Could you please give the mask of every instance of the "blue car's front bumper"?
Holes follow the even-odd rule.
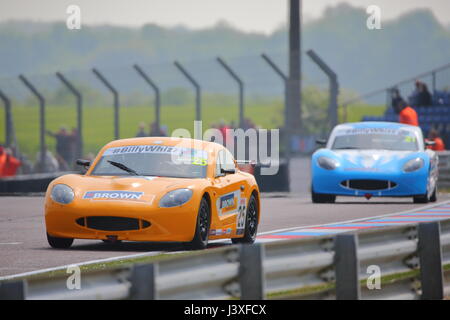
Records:
[[[415,172],[408,173],[402,172],[374,172],[352,171],[345,171],[345,169],[340,168],[333,170],[327,170],[315,165],[312,170],[312,190],[316,193],[337,195],[346,196],[364,196],[369,194],[374,197],[404,197],[418,195],[423,195],[427,193],[428,175],[428,170],[423,168]],[[375,180],[390,181],[392,186],[379,190],[370,190],[359,188],[350,187],[346,182],[348,180]]]

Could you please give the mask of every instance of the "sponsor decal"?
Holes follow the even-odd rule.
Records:
[[[116,147],[110,148],[105,151],[103,155],[132,154],[148,153],[165,154],[175,154],[181,156],[189,154],[197,157],[206,158],[208,153],[204,150],[199,150],[195,149],[178,147],[174,146],[154,145],[133,145],[131,146],[126,146]]]
[[[123,191],[89,191],[84,194],[83,199],[98,200],[139,200],[142,196],[144,194],[143,192]]]
[[[227,229],[214,229],[210,230],[210,236],[218,236],[227,234],[231,234],[232,230],[233,229],[229,228]]]
[[[389,134],[393,135],[410,136],[414,136],[414,132],[409,130],[392,128],[349,128],[347,129],[343,129],[336,132],[337,137],[338,136],[347,135],[354,135],[375,134]]]
[[[136,145],[130,146],[115,147],[107,149],[103,154],[103,156],[109,156],[129,154],[164,154],[172,156],[175,161],[185,164],[189,164],[201,166],[205,166],[208,164],[207,159],[207,154],[206,150],[202,150],[189,148],[185,148],[173,146],[155,145]]]
[[[231,194],[226,195],[222,197],[221,196],[220,203],[220,208],[222,209],[231,207],[235,207],[236,200],[234,194],[235,193],[231,193]]]

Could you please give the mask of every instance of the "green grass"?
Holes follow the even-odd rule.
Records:
[[[386,106],[382,105],[370,105],[359,103],[361,104],[352,104],[347,107],[347,122],[357,122],[361,120],[365,116],[382,116],[386,110]],[[340,108],[339,113],[339,118],[341,122],[344,122],[344,114],[345,112],[343,108]]]
[[[84,108],[83,117],[83,133],[85,154],[90,153],[96,154],[101,147],[113,139],[113,107],[101,107],[89,106]],[[18,144],[21,152],[29,156],[34,162],[36,153],[39,149],[39,110],[37,106],[31,106],[13,105],[13,118]],[[256,125],[269,129],[281,127],[283,121],[283,101],[268,101],[246,104],[245,116],[251,118]],[[140,122],[150,123],[154,121],[154,108],[147,106],[129,106],[120,108],[120,138],[134,137]],[[167,125],[169,134],[175,129],[180,128],[188,129],[192,135],[195,109],[191,104],[184,106],[163,106],[161,112],[161,125]],[[70,128],[76,126],[76,110],[74,106],[56,106],[52,105],[46,107],[46,129],[55,132],[62,124]],[[203,129],[205,130],[222,119],[228,122],[233,121],[238,123],[238,106],[208,106],[204,105],[202,113],[203,119]],[[364,115],[382,115],[385,110],[384,106],[373,106],[361,104],[348,106],[348,122],[359,121]],[[4,112],[0,112],[0,143],[5,141],[4,130]],[[50,149],[54,152],[55,148],[55,139],[47,136],[46,141]],[[340,110],[340,119],[342,119],[342,110]]]
[[[83,134],[85,146],[85,153],[91,152],[95,154],[105,144],[114,139],[113,122],[113,107],[85,107],[83,115]],[[13,106],[13,115],[15,130],[20,150],[27,155],[33,155],[39,150],[39,112],[37,107],[21,106]],[[120,112],[120,138],[134,137],[140,122],[150,123],[154,121],[154,108],[146,106],[135,106],[131,107],[121,107]],[[193,124],[195,112],[194,106],[163,106],[161,113],[161,124],[168,126],[169,135],[176,128],[185,128],[193,133]],[[281,111],[281,103],[272,103],[246,106],[246,117],[250,117],[258,125],[265,128],[272,128],[279,127],[282,122]],[[57,131],[62,124],[70,128],[76,126],[76,111],[74,107],[68,106],[47,106],[46,111],[46,122],[47,130]],[[223,119],[228,122],[233,120],[236,124],[238,120],[238,111],[236,106],[228,107],[203,107],[203,130],[208,129],[211,124]],[[5,142],[4,129],[4,115],[3,111],[0,115],[0,142]],[[52,137],[47,136],[46,141],[50,149],[54,151],[55,141]]]

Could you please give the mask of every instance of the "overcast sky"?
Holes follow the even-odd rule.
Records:
[[[287,13],[287,0],[125,0],[0,0],[0,21],[29,19],[36,21],[65,21],[67,16],[66,11],[67,6],[72,4],[77,5],[81,8],[82,25],[112,24],[138,27],[147,23],[154,23],[166,26],[183,25],[194,29],[212,26],[221,20],[225,20],[241,30],[269,33],[286,23]],[[378,5],[381,9],[383,19],[392,19],[405,12],[417,8],[430,8],[438,19],[446,25],[450,24],[450,0],[303,0],[303,14],[306,19],[318,18],[326,7],[341,2],[346,2],[356,6],[365,8],[369,5]]]

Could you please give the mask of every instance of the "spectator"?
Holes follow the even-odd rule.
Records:
[[[432,101],[431,95],[426,84],[422,82],[419,82],[419,91],[417,97],[417,106],[430,106],[432,102],[431,99]]]
[[[41,152],[39,151],[36,156],[36,167],[39,168],[43,169],[44,172],[55,172],[59,171],[60,168],[58,160],[52,154],[46,147],[45,152],[44,162],[43,166],[40,162],[41,160]]]
[[[21,164],[21,161],[13,156],[12,152],[9,148],[5,148],[2,146],[0,146],[0,178],[14,176],[16,175],[17,171]]]
[[[155,122],[153,122],[150,127],[150,136],[159,137],[167,136],[167,132],[164,130],[167,130],[167,126],[161,126],[161,127]]]
[[[399,114],[399,123],[407,124],[417,126],[419,126],[418,117],[418,116],[415,110],[406,103],[406,101],[402,100],[398,102],[396,106],[393,106],[395,113]]]
[[[71,132],[68,136],[69,149],[70,155],[70,160],[68,163],[69,167],[74,168],[75,164],[76,157],[78,157],[79,153],[78,146],[79,148],[79,133],[77,128],[72,128]]]
[[[394,108],[399,102],[403,100],[403,99],[398,88],[392,88],[391,91],[391,106]]]
[[[145,131],[146,124],[143,122],[142,122],[139,124],[138,131],[136,134],[136,137],[147,137],[148,135]]]
[[[70,144],[71,137],[68,133],[68,131],[66,127],[62,125],[57,133],[53,133],[49,131],[46,131],[48,135],[55,138],[56,140],[56,152],[59,160],[64,167],[68,167],[68,164],[71,163],[72,159],[72,154]]]
[[[438,131],[435,129],[431,129],[428,135],[428,141],[433,141],[434,143],[434,145],[426,147],[429,149],[436,151],[444,151],[445,149],[445,145],[443,141],[440,137]]]
[[[224,119],[221,119],[219,123],[219,128],[217,129],[221,132],[222,136],[223,144],[226,145],[230,145],[231,141],[231,130],[230,126],[227,125]]]

